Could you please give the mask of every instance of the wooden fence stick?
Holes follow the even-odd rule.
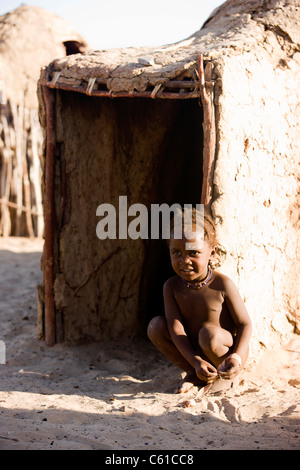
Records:
[[[55,343],[55,318],[54,295],[53,286],[54,288],[54,225],[55,221],[54,212],[54,189],[55,167],[55,150],[56,146],[55,139],[56,135],[55,108],[55,92],[46,86],[43,86],[43,96],[45,101],[46,113],[46,124],[47,128],[46,141],[45,183],[45,197],[44,222],[45,226],[44,235],[45,239],[44,248],[44,274],[45,296],[45,308],[44,321],[45,341],[48,346],[53,346]]]
[[[31,110],[30,115],[31,139],[31,148],[32,164],[30,172],[31,183],[32,183],[34,189],[35,201],[37,212],[37,237],[43,237],[44,225],[43,209],[42,198],[42,194],[40,176],[40,166],[39,153],[38,148],[40,135],[39,124],[37,115]]]
[[[0,198],[0,205],[2,206],[9,207],[20,210],[23,212],[29,212],[31,215],[36,216],[42,216],[42,213],[38,213],[38,212],[30,208],[23,206],[18,206],[17,203],[15,203],[4,198]]]
[[[4,135],[5,144],[6,148],[3,151],[3,170],[1,175],[3,179],[1,183],[3,193],[2,196],[4,201],[8,201],[10,196],[12,175],[12,158],[11,141],[7,118],[4,114],[2,117],[2,124]],[[9,236],[11,233],[11,222],[10,213],[7,205],[2,205],[1,211],[0,228],[0,232],[4,236]]]
[[[24,113],[23,96],[18,105],[14,104],[11,105],[11,109],[14,121],[15,135],[15,150],[16,166],[14,170],[15,185],[16,197],[16,202],[18,206],[16,213],[16,226],[15,228],[16,236],[21,236],[22,232],[21,222],[22,212],[19,208],[23,206],[23,161],[22,157],[23,139],[23,125]]]
[[[30,239],[34,239],[34,234],[32,218],[31,213],[31,190],[29,177],[28,170],[26,154],[26,141],[23,141],[22,152],[23,174],[23,180],[24,200],[25,206],[27,210],[25,211],[26,223],[27,230],[29,235]]]

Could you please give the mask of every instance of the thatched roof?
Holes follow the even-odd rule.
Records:
[[[39,77],[41,67],[46,65],[55,58],[66,56],[66,48],[68,44],[63,45],[68,41],[72,41],[77,43],[78,51],[85,48],[87,45],[83,38],[67,23],[58,16],[39,7],[26,6],[22,6],[0,17],[0,79],[4,84],[7,97],[18,103],[20,99],[20,94],[24,94],[25,89],[25,106],[30,107],[37,107],[36,88],[36,84]]]
[[[164,88],[162,84],[171,80],[196,79],[194,72],[196,66],[198,53],[203,53],[205,59],[210,60],[251,51],[254,47],[270,54],[275,63],[282,59],[282,54],[292,54],[298,50],[300,41],[299,20],[299,0],[267,0],[262,3],[260,0],[229,0],[213,12],[201,29],[188,38],[173,45],[167,45],[160,48],[149,47],[101,50],[54,60],[47,69],[46,73],[48,81],[52,81],[51,86],[95,94],[102,91],[110,94],[119,93],[142,93],[146,91],[152,93],[161,92]],[[194,97],[192,85],[190,97]]]

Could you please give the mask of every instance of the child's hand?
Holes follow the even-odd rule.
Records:
[[[241,367],[241,362],[238,355],[235,356],[238,356],[238,357],[234,357],[234,355],[230,355],[219,365],[217,370],[218,374],[221,378],[228,379],[230,379],[236,376],[237,376],[240,371]]]
[[[217,370],[213,365],[206,361],[202,359],[197,362],[195,369],[196,374],[199,379],[203,380],[208,383],[212,382],[216,379],[218,374]]]

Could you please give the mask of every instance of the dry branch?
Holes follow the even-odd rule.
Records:
[[[203,150],[203,182],[202,187],[201,202],[206,208],[210,209],[210,205],[212,200],[212,190],[214,166],[215,152],[216,141],[215,118],[213,95],[213,87],[209,90],[206,84],[204,69],[203,56],[201,53],[198,57],[199,83],[200,93],[203,110],[203,133],[204,137]],[[208,63],[206,67],[208,77],[207,78],[210,83],[212,83],[212,64]]]

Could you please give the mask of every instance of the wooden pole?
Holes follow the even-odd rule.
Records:
[[[207,78],[207,87],[204,72],[203,56],[201,53],[198,57],[199,83],[201,101],[203,109],[203,133],[204,137],[203,150],[203,178],[201,198],[201,202],[210,212],[210,208],[212,200],[212,192],[213,178],[215,154],[216,138],[215,121],[215,117],[213,97],[212,68],[212,64],[208,63],[206,67],[208,77]]]
[[[46,126],[47,130],[46,137],[46,151],[45,174],[45,197],[44,222],[45,226],[44,235],[45,239],[44,248],[44,274],[45,296],[44,330],[45,334],[45,341],[48,346],[53,346],[55,343],[55,318],[54,295],[53,287],[54,285],[54,225],[55,221],[54,210],[54,189],[55,167],[55,151],[56,147],[55,138],[56,127],[55,116],[55,92],[46,86],[42,86],[46,110]]]
[[[136,98],[153,98],[153,91],[146,91],[142,92],[138,91],[124,92],[114,92],[107,90],[92,90],[87,93],[87,88],[79,86],[74,86],[56,82],[52,87],[58,89],[62,90],[82,93],[91,96],[111,98]],[[159,91],[155,94],[155,98],[160,99],[190,99],[199,97],[199,90],[194,86],[194,82],[184,82],[189,84],[189,86],[185,85],[181,87],[182,82],[178,81],[173,86],[172,82],[167,82],[161,85],[163,87],[170,88],[174,88],[177,86],[183,88],[190,88],[193,90],[190,92],[171,92]],[[51,87],[51,83],[43,79],[40,79],[40,86],[47,86]]]

